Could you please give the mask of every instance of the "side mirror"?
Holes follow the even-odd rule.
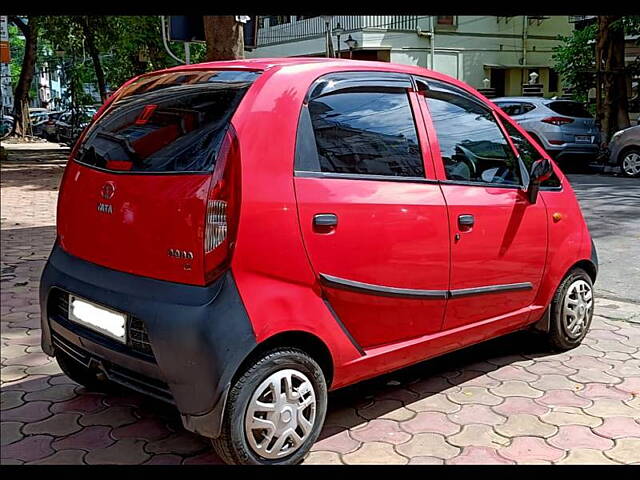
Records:
[[[529,183],[527,190],[529,203],[535,204],[538,196],[540,185],[542,183],[551,177],[553,173],[553,168],[551,162],[547,159],[541,159],[534,162],[531,168]]]

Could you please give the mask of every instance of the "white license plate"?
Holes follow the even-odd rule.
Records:
[[[115,311],[69,294],[69,320],[73,321],[117,340],[126,344],[126,314]]]
[[[576,143],[591,143],[592,139],[592,137],[587,135],[577,135],[575,138]]]

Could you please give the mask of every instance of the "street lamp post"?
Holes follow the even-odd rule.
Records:
[[[334,33],[337,37],[337,58],[341,58],[341,49],[340,40],[341,36],[344,32],[344,30],[341,26],[339,22],[338,21],[336,28],[334,29]]]
[[[349,48],[350,59],[354,58],[353,57],[353,50],[357,45],[357,41],[351,37],[351,35],[350,34],[345,42]]]

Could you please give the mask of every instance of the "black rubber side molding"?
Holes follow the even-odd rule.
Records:
[[[386,296],[421,299],[434,299],[438,298],[442,299],[509,291],[528,290],[533,288],[533,284],[530,282],[485,286],[472,288],[449,290],[426,290],[399,288],[365,283],[332,276],[321,273],[319,275],[320,281],[323,285],[335,288],[369,294],[382,296]]]

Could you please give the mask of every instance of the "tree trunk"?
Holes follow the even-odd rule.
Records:
[[[28,24],[16,16],[9,16],[9,20],[17,26],[21,31],[25,38],[25,50],[19,79],[14,94],[14,104],[13,108],[14,124],[13,135],[24,137],[26,132],[25,126],[29,120],[28,102],[30,87],[33,79],[37,53],[37,17],[31,16],[28,17]]]
[[[625,66],[625,45],[624,30],[620,16],[598,16],[598,35],[596,44],[597,52],[596,57],[599,62],[597,69],[600,73],[601,86],[603,97],[599,105],[598,119],[601,119],[602,140],[604,144],[608,143],[612,135],[617,131],[630,126],[628,111],[627,81]]]
[[[103,103],[106,101],[107,97],[105,77],[98,51],[95,42],[95,37],[94,30],[90,23],[91,21],[89,17],[85,17],[82,21],[82,26],[87,44],[87,48],[92,59],[93,63],[101,99]]]
[[[235,20],[235,16],[204,16],[203,19],[207,50],[206,57],[208,61],[244,59],[244,51],[243,24]]]

